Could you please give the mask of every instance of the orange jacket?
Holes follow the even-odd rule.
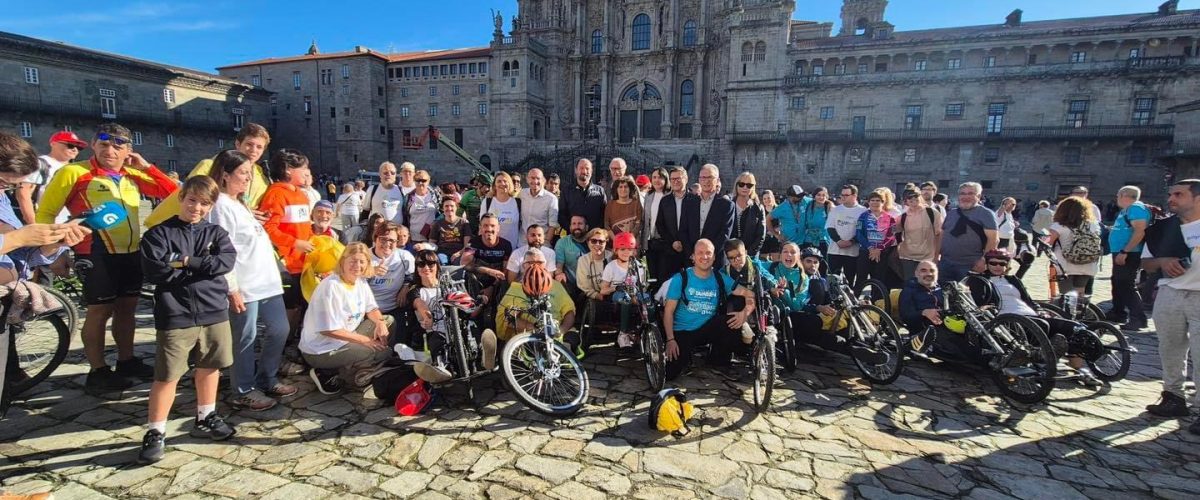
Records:
[[[285,182],[275,182],[268,187],[262,198],[258,209],[267,213],[268,219],[264,224],[264,228],[283,261],[288,272],[297,275],[302,273],[305,258],[305,254],[294,247],[296,240],[309,240],[313,237],[309,200],[306,194],[295,186]]]

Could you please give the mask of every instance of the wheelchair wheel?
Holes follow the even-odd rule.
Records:
[[[55,311],[31,319],[21,324],[7,326],[12,336],[10,348],[15,348],[17,353],[16,357],[19,367],[28,377],[23,380],[13,381],[8,389],[10,397],[29,390],[49,377],[52,373],[63,361],[68,353],[71,339],[71,331],[68,325],[68,313],[61,311]]]
[[[855,290],[855,297],[861,300],[866,300],[868,304],[876,305],[881,302],[880,308],[885,311],[891,311],[892,307],[890,303],[890,295],[888,287],[880,280],[876,279],[869,279],[858,285]]]
[[[775,343],[775,349],[778,363],[786,373],[793,373],[797,367],[796,356],[790,317],[785,313],[781,313],[781,317],[777,329],[777,335]]]
[[[893,319],[879,307],[872,305],[857,305],[852,310],[850,340],[850,354],[862,374],[873,384],[885,385],[894,382],[903,370],[903,347],[898,328]]]
[[[1054,388],[1057,371],[1057,356],[1046,334],[1038,325],[1028,318],[1013,314],[1001,314],[986,326],[987,331],[1003,349],[1002,353],[994,354],[991,363],[993,379],[1005,397],[1024,404],[1034,404],[1046,398]]]
[[[755,342],[752,352],[751,367],[753,378],[753,408],[760,413],[765,412],[769,407],[774,385],[776,379],[775,366],[775,347],[770,339],[762,337]]]
[[[1078,320],[1084,322],[1101,322],[1106,321],[1105,314],[1098,305],[1088,302],[1080,311]]]
[[[658,326],[654,324],[648,324],[641,331],[640,346],[643,356],[647,378],[652,390],[657,391],[661,390],[665,384],[666,375],[665,371],[666,365],[666,356],[663,338]]]
[[[1099,341],[1100,345],[1094,346],[1097,351],[1084,354],[1089,366],[1097,377],[1105,381],[1115,381],[1123,379],[1127,375],[1131,361],[1131,350],[1127,338],[1118,328],[1107,322],[1089,323],[1089,328]]]
[[[514,337],[506,344],[501,357],[502,370],[507,383],[522,402],[538,413],[556,417],[569,416],[579,411],[586,400],[589,390],[589,382],[587,374],[580,363],[562,343],[525,333]]]

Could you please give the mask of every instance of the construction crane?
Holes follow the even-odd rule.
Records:
[[[401,148],[411,150],[419,150],[424,148],[426,140],[431,138],[447,148],[460,158],[472,166],[475,172],[489,172],[488,168],[484,166],[477,160],[451,140],[446,138],[436,127],[430,126],[420,136],[412,137],[402,137]]]

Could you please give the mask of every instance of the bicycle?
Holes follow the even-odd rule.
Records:
[[[881,308],[870,303],[869,299],[858,298],[844,276],[839,273],[828,277],[832,305],[836,310],[831,324],[835,330],[846,330],[846,334],[840,334],[849,342],[849,353],[859,371],[873,384],[885,385],[894,382],[902,372],[904,364],[903,347],[898,327],[890,315]]]
[[[664,336],[657,322],[659,313],[658,304],[648,291],[648,286],[644,284],[642,278],[646,276],[647,272],[638,259],[632,259],[628,272],[632,277],[632,284],[619,284],[618,289],[623,291],[634,301],[640,323],[637,328],[638,344],[648,382],[654,391],[659,391],[665,386],[666,376],[666,357]]]
[[[69,351],[73,327],[68,311],[72,309],[61,293],[46,289],[61,302],[62,306],[39,314],[21,323],[6,325],[10,332],[9,340],[10,358],[9,362],[16,361],[19,376],[12,379],[12,372],[6,377],[7,395],[10,399],[29,390],[49,377],[65,359]],[[0,317],[0,321],[6,321],[11,308],[11,301],[5,300]]]
[[[521,401],[536,412],[555,417],[564,417],[576,413],[584,406],[589,390],[589,381],[587,373],[568,347],[558,341],[559,326],[551,311],[549,293],[529,298],[529,308],[510,308],[507,320],[514,324],[517,316],[523,313],[531,315],[534,319],[534,327],[532,331],[516,335],[506,343],[501,356],[501,367],[506,381]]]

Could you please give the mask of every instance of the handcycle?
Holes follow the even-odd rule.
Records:
[[[665,386],[666,376],[666,358],[664,336],[658,324],[659,318],[659,305],[649,292],[647,284],[643,283],[643,277],[647,276],[647,271],[637,258],[630,261],[628,273],[633,278],[617,286],[618,290],[624,292],[636,309],[638,325],[634,334],[638,336],[637,344],[643,361],[648,382],[654,391],[659,391]]]
[[[516,335],[507,341],[501,356],[501,367],[506,381],[520,400],[533,410],[546,415],[561,417],[572,415],[583,407],[589,391],[589,378],[583,367],[567,346],[557,340],[560,333],[559,324],[552,315],[549,293],[536,296],[528,297],[528,306],[524,308],[510,308],[506,320],[514,325],[519,314],[528,314],[534,318],[532,331]]]
[[[1012,313],[996,314],[991,308],[982,308],[977,305],[966,285],[959,282],[945,282],[942,286],[945,296],[945,319],[960,318],[964,325],[962,333],[971,348],[979,348],[978,360],[940,356],[935,348],[933,355],[920,355],[957,363],[974,364],[979,361],[990,371],[991,377],[1005,397],[1024,404],[1032,404],[1042,401],[1054,388],[1057,376],[1057,355],[1046,334],[1039,325],[1029,318]]]
[[[831,305],[836,311],[830,322],[832,332],[827,334],[837,336],[847,344],[846,353],[850,356],[861,373],[873,384],[885,385],[894,382],[902,372],[904,365],[904,351],[898,327],[890,315],[881,308],[871,303],[870,299],[855,293],[841,273],[828,276]],[[817,335],[826,335],[825,331]]]
[[[795,364],[790,335],[790,319],[777,302],[770,295],[763,285],[763,279],[755,279],[754,287],[756,307],[748,321],[752,322],[753,339],[750,346],[750,369],[753,379],[752,385],[753,407],[758,412],[764,412],[769,408],[774,386],[777,378],[776,366],[777,358],[781,359],[788,371],[794,370]],[[781,332],[785,337],[784,341],[780,341]],[[756,265],[751,261],[750,266]]]
[[[495,371],[486,369],[482,365],[482,350],[479,342],[471,332],[477,326],[471,316],[483,307],[478,303],[468,308],[461,307],[454,301],[449,299],[451,295],[465,293],[474,297],[470,289],[479,287],[467,285],[475,278],[465,268],[443,267],[439,281],[439,307],[431,310],[435,314],[441,314],[441,318],[435,318],[435,324],[439,319],[445,326],[446,346],[449,369],[454,378],[437,385],[467,383],[468,398],[474,400],[474,391],[470,381]]]

